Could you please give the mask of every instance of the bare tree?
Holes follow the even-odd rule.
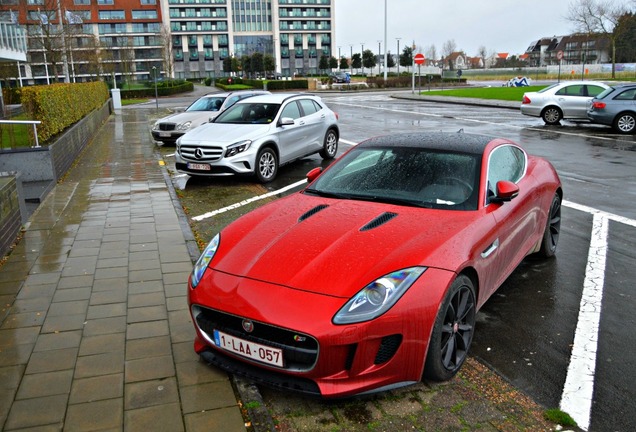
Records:
[[[566,19],[574,24],[577,31],[590,35],[604,35],[609,39],[611,46],[612,70],[612,78],[615,78],[616,39],[617,35],[615,31],[621,16],[628,12],[627,8],[624,4],[616,5],[613,0],[576,0],[570,3]]]
[[[430,62],[435,62],[437,59],[437,52],[436,48],[434,44],[432,44],[427,48],[426,52],[427,64],[430,60]]]
[[[456,43],[454,39],[448,39],[443,45],[442,49],[442,53],[445,59],[446,59],[457,50],[457,47]],[[452,69],[453,67],[452,63],[450,61],[449,63],[449,68]]]
[[[162,52],[163,68],[167,77],[173,78],[173,57],[172,38],[171,34],[170,29],[167,25],[162,25],[161,28],[159,37],[162,44]]]
[[[486,67],[487,50],[485,46],[483,45],[481,45],[478,50],[478,55],[482,60],[484,70]]]

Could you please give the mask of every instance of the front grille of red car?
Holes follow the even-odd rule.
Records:
[[[309,371],[315,366],[318,355],[318,343],[316,339],[308,335],[260,322],[253,321],[253,330],[248,333],[243,328],[244,318],[237,316],[206,308],[197,308],[201,311],[195,317],[198,328],[206,334],[209,339],[213,341],[213,330],[218,330],[239,338],[283,350],[284,365],[283,369],[294,371]]]

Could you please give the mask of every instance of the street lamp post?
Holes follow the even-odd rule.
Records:
[[[364,45],[365,44],[361,43],[361,65],[362,75],[364,75],[364,65],[363,61],[364,57]]]
[[[381,60],[380,62],[381,54],[381,41],[378,41],[378,76],[381,74]]]
[[[154,79],[155,98],[156,104],[156,110],[158,113],[158,100],[157,81],[157,76],[156,74],[157,70],[156,66],[154,66],[152,67]]]
[[[338,46],[338,70],[341,70],[341,46]]]
[[[350,45],[350,74],[353,75],[353,71],[352,66],[353,60],[352,55],[353,57],[352,49],[353,45]]]
[[[397,43],[397,75],[399,76],[400,58],[400,37],[398,37],[397,39],[396,37]]]
[[[386,51],[387,43],[387,0],[385,0],[384,3],[384,46],[385,44],[384,62],[385,66],[384,71],[384,81],[388,80],[387,79],[387,70],[386,66],[387,62],[387,49]]]

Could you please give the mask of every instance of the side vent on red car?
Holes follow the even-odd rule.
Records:
[[[328,205],[322,204],[321,204],[309,210],[299,217],[298,222],[301,222],[306,219],[314,215],[320,211],[323,210],[328,207]]]
[[[402,335],[398,334],[387,336],[383,337],[381,342],[375,359],[374,364],[378,365],[386,362],[392,358],[401,344],[402,340]]]
[[[362,227],[361,226],[360,231],[367,231],[378,227],[386,223],[398,215],[398,214],[390,212],[385,212],[372,220]]]

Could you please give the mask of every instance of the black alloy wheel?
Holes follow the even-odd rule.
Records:
[[[555,193],[550,207],[547,221],[543,236],[541,247],[538,253],[542,258],[549,258],[555,255],[558,243],[560,233],[561,217],[561,198],[558,193]]]
[[[475,291],[471,279],[465,275],[458,275],[445,297],[436,319],[429,344],[424,373],[424,378],[436,381],[446,381],[452,378],[458,371],[466,359],[474,334],[476,310]]]

